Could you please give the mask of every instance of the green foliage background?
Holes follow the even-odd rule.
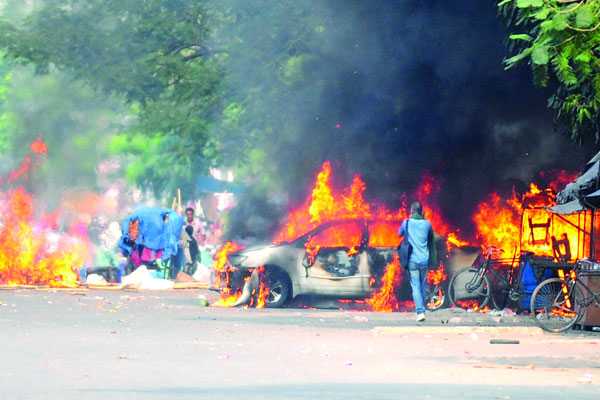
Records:
[[[553,90],[548,100],[548,106],[554,110],[557,119],[569,133],[572,139],[583,142],[587,137],[593,137],[597,143],[600,139],[599,113],[600,109],[600,0],[501,0],[498,4],[502,14],[509,22],[514,33],[509,35],[516,53],[505,60],[506,67],[511,68],[526,61],[531,67],[535,83]]]
[[[15,159],[28,141],[41,135],[50,143],[51,155],[44,178],[93,185],[94,167],[104,157],[117,157],[125,163],[123,174],[128,181],[161,196],[169,196],[179,187],[190,197],[195,194],[195,177],[207,174],[210,167],[233,167],[239,177],[261,193],[303,189],[307,174],[329,156],[328,148],[335,144],[339,162],[350,161],[356,170],[366,170],[372,166],[373,155],[380,151],[374,137],[382,133],[358,126],[352,129],[353,133],[365,129],[360,136],[335,129],[339,116],[357,112],[346,104],[325,104],[322,94],[376,98],[371,89],[387,82],[383,77],[362,77],[355,82],[365,82],[365,88],[348,86],[359,73],[368,51],[353,51],[364,27],[356,24],[356,17],[374,11],[371,2],[354,2],[351,7],[340,7],[342,3],[308,2],[289,0],[51,0],[24,2],[5,0],[0,26],[0,48],[4,52],[0,73],[0,152]],[[575,140],[598,139],[598,109],[600,105],[599,46],[599,0],[501,0],[498,8],[511,26],[511,56],[505,60],[507,68],[529,62],[536,83],[547,88],[556,117]],[[416,100],[398,95],[395,108],[386,112],[397,115]],[[398,5],[397,18],[411,13]]]
[[[194,177],[206,173],[210,167],[221,166],[234,167],[241,178],[251,181],[255,190],[276,190],[302,177],[279,173],[282,165],[269,161],[296,146],[316,149],[302,161],[313,168],[322,161],[321,144],[316,140],[299,141],[305,136],[302,114],[319,114],[319,97],[328,77],[316,74],[320,63],[332,63],[326,53],[350,26],[333,26],[329,15],[321,10],[308,11],[306,4],[285,0],[276,2],[261,0],[250,2],[235,0],[193,1],[173,0],[48,0],[38,4],[18,24],[8,17],[0,21],[0,45],[13,65],[35,66],[36,73],[48,76],[62,75],[115,99],[121,99],[126,106],[121,112],[130,123],[118,134],[108,139],[105,154],[122,157],[127,163],[125,175],[128,180],[162,195],[180,187],[187,193],[195,193]],[[336,122],[324,120],[332,127]]]

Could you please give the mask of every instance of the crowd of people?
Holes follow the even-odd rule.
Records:
[[[131,231],[139,228],[139,221],[130,221],[126,241],[129,241],[130,249],[126,252],[119,244],[124,237],[123,227],[116,221],[109,222],[101,218],[94,219],[89,225],[87,231],[94,255],[80,271],[80,277],[83,282],[92,275],[92,279],[98,279],[108,282],[120,282],[122,277],[133,272],[142,266],[155,272],[155,276],[172,280],[181,279],[193,280],[199,277],[206,279],[210,272],[213,262],[213,255],[221,240],[222,229],[219,222],[211,221],[202,215],[198,215],[193,207],[188,207],[179,214],[183,221],[180,236],[177,241],[176,248],[168,257],[164,257],[163,251],[154,249],[136,243],[137,234]],[[163,222],[167,223],[168,215],[163,215]]]

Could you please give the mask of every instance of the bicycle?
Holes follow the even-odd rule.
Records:
[[[595,274],[582,269],[586,261],[578,261],[566,274],[564,269],[558,269],[558,277],[546,279],[537,286],[532,295],[530,306],[531,315],[542,329],[554,333],[564,332],[581,320],[590,306],[600,307],[600,292],[594,292],[579,278],[583,276]]]
[[[493,258],[503,253],[502,249],[490,245],[484,252],[480,253],[471,266],[453,275],[448,286],[448,296],[452,305],[462,308],[480,310],[486,307],[495,308],[499,305],[494,298],[494,290],[492,282],[500,282],[504,296],[501,306],[505,305],[509,298],[512,301],[517,302],[521,297],[522,292],[517,268],[513,268],[515,257],[511,261],[507,259]],[[505,276],[493,268],[494,265],[505,265],[510,264],[508,271],[508,276]],[[508,269],[503,268],[504,271]]]

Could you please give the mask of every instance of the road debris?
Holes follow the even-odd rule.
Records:
[[[490,339],[489,343],[492,344],[520,344],[520,341],[515,339],[510,339],[492,338],[494,339]]]

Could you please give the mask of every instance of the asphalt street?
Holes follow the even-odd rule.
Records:
[[[201,306],[196,298],[200,294],[211,296],[207,291],[189,290],[161,292],[1,290],[0,295],[0,399],[245,399],[596,399],[600,398],[600,334],[575,332],[564,335],[543,334],[526,317],[477,314],[448,309],[429,314],[426,324],[416,324],[411,312],[389,314],[355,311],[332,302],[287,309],[226,309]],[[491,339],[517,340],[520,344],[490,344]]]

